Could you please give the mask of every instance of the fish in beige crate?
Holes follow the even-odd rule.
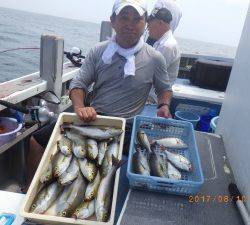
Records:
[[[63,187],[56,182],[53,183],[44,187],[37,195],[31,207],[30,211],[33,213],[39,214],[43,214],[51,205],[57,198],[58,196],[61,192],[63,188]]]
[[[90,182],[92,182],[95,178],[97,174],[98,170],[96,165],[91,161],[85,158],[86,159],[78,159],[79,166],[82,173],[85,178]]]
[[[88,218],[94,215],[95,211],[95,200],[91,200],[93,201],[83,201],[77,208],[72,216],[72,218],[77,219],[81,219],[83,220]]]
[[[66,171],[58,178],[58,182],[63,186],[69,185],[70,184],[77,178],[80,171],[78,163],[75,157],[74,156],[70,164],[70,165]]]
[[[44,171],[43,171],[40,177],[40,181],[42,184],[49,183],[51,180],[52,182],[53,176],[53,168],[51,160],[50,159],[47,169]]]
[[[72,140],[71,140],[67,137],[63,135],[59,141],[57,143],[58,147],[63,154],[67,156],[68,156],[72,154]]]
[[[90,201],[94,199],[96,197],[99,186],[101,181],[101,177],[99,171],[98,172],[93,182],[89,183],[86,189],[85,195],[85,199],[86,201]]]
[[[86,137],[101,141],[102,140],[108,140],[108,139],[120,136],[123,132],[123,130],[114,128],[107,128],[101,129],[94,126],[80,126],[67,123],[64,123],[61,127],[62,130],[66,130],[69,129],[85,137]]]
[[[98,158],[98,165],[101,166],[103,162],[105,155],[106,152],[108,148],[108,142],[106,141],[100,141],[102,142],[98,143],[98,151],[99,149]]]
[[[106,176],[112,167],[112,157],[113,155],[116,159],[118,157],[119,147],[119,143],[117,139],[112,140],[110,144],[109,142],[108,149],[105,154],[101,168],[101,174],[103,177]]]
[[[95,204],[95,213],[97,220],[98,221],[103,222],[107,222],[109,219],[110,215],[111,207],[113,192],[115,176],[117,169],[122,166],[124,162],[117,159],[113,156],[112,157],[112,165],[113,165],[111,169],[108,173],[101,181],[98,191]]]
[[[98,154],[98,148],[97,141],[93,139],[88,139],[86,140],[87,146],[87,155],[89,159],[94,160],[97,158]]]
[[[80,173],[79,175],[75,181],[71,184],[65,187],[64,189],[54,203],[48,210],[45,214],[56,216],[67,217],[71,217],[73,213],[74,213],[76,209],[83,200],[84,198],[84,194],[86,189],[87,183],[86,181]]]
[[[87,154],[86,138],[80,135],[75,132],[71,131],[66,131],[65,133],[67,137],[73,141],[73,154],[78,158],[85,158]]]
[[[68,156],[67,156],[63,154],[59,151],[60,152],[57,152],[55,156],[54,155],[52,164],[53,170],[53,174],[55,177],[59,177],[60,176],[66,171],[70,164],[72,158],[72,154]]]

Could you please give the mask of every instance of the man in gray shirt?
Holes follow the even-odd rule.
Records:
[[[76,78],[72,80],[70,87],[70,95],[75,111],[80,118],[86,121],[95,120],[97,114],[116,116],[127,118],[133,117],[142,111],[152,85],[154,86],[158,97],[158,108],[157,115],[166,118],[171,117],[169,107],[172,94],[165,60],[162,55],[144,42],[142,37],[145,27],[147,14],[145,1],[137,0],[133,1],[116,0],[113,7],[113,13],[111,17],[111,23],[117,34],[110,41],[103,42],[92,48],[84,61],[79,74]],[[84,106],[84,101],[89,86],[94,83],[93,98],[89,107]]]

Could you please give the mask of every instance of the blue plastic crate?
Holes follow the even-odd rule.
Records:
[[[192,195],[197,193],[201,187],[204,182],[204,178],[200,161],[200,159],[196,143],[193,127],[191,123],[187,122],[161,118],[153,118],[141,116],[135,116],[131,138],[127,171],[127,175],[131,188],[140,189],[159,192],[175,194],[180,195]],[[132,159],[133,155],[135,152],[135,143],[137,143],[137,133],[139,129],[144,130],[147,135],[150,139],[158,139],[168,137],[176,137],[182,139],[189,147],[185,149],[167,149],[171,152],[181,154],[186,157],[191,161],[193,168],[191,172],[184,172],[180,171],[182,174],[182,180],[174,180],[170,179],[151,176],[144,176],[133,172]]]

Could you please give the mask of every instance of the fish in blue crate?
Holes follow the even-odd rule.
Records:
[[[154,140],[152,144],[154,145],[156,144],[167,148],[184,149],[188,147],[188,146],[184,141],[179,138],[173,137],[165,137],[167,138],[157,139],[159,140]]]
[[[150,170],[148,157],[147,153],[142,151],[140,148],[136,147],[136,151],[134,155],[133,156],[133,165],[134,171],[138,174],[140,174],[146,176],[150,176]]]
[[[177,138],[166,138],[160,139],[160,142],[154,141],[153,145],[150,145],[149,139],[146,133],[141,129],[137,133],[137,137],[138,145],[135,147],[136,151],[133,155],[133,168],[135,173],[140,174],[146,176],[153,176],[172,179],[176,180],[180,180],[182,177],[181,172],[178,170],[189,172],[192,170],[192,165],[190,161],[185,157],[179,154],[173,153],[165,149],[167,145],[169,148],[174,147],[177,149],[187,148],[187,146],[181,139]],[[160,152],[157,147],[157,146],[160,146]],[[164,147],[162,150],[162,146]],[[145,151],[141,150],[145,149]]]

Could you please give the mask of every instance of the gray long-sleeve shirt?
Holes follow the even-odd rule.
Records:
[[[91,105],[99,114],[129,118],[138,114],[142,111],[148,96],[150,90],[153,84],[157,94],[160,95],[166,91],[171,90],[165,59],[161,54],[145,43],[141,50],[135,54],[135,65],[136,69],[135,76],[130,76],[124,79],[124,66],[126,62],[125,58],[116,53],[113,57],[111,64],[105,64],[102,60],[102,55],[107,46],[108,41],[99,43],[96,47],[92,48],[84,61],[79,73],[72,81],[70,85],[70,90],[77,88],[81,88],[87,93],[89,86],[94,83],[93,90],[93,98]]]

